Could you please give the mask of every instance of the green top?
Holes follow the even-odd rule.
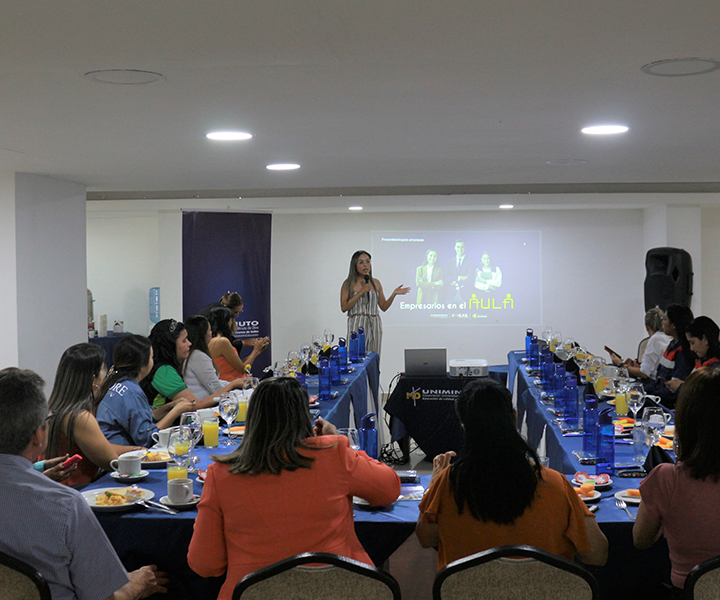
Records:
[[[173,397],[187,388],[182,378],[174,368],[169,365],[164,365],[159,367],[154,376],[152,382],[152,386],[158,393],[152,402],[153,408],[158,408],[170,401]]]

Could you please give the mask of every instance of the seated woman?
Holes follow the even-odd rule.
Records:
[[[663,320],[665,315],[661,309],[655,307],[646,311],[644,322],[649,339],[640,362],[628,358],[623,362],[615,353],[609,353],[614,366],[626,366],[630,376],[641,379],[655,379],[658,366],[665,350],[673,338],[663,332]]]
[[[153,349],[148,338],[138,335],[128,335],[119,341],[113,353],[114,364],[100,390],[101,401],[97,411],[97,418],[102,432],[110,442],[120,444],[137,444],[138,446],[151,447],[155,442],[152,437],[153,432],[172,426],[174,422],[183,412],[192,410],[192,403],[185,401],[178,402],[156,423],[146,395],[139,384],[153,370]]]
[[[685,332],[687,338],[691,349],[697,358],[694,368],[696,370],[700,368],[709,366],[720,367],[720,329],[716,323],[708,317],[701,316],[694,319],[687,328]]]
[[[227,307],[232,311],[235,318],[244,311],[244,302],[241,296],[236,292],[229,292],[221,297],[219,301],[206,305],[198,310],[197,314],[205,317],[209,320],[212,309],[219,307]],[[258,338],[248,338],[244,339],[232,338],[232,343],[239,353],[245,347],[253,347]]]
[[[213,457],[214,463],[209,467],[188,553],[188,565],[202,577],[227,575],[218,600],[230,600],[235,585],[242,577],[262,567],[302,552],[319,551],[329,552],[372,564],[356,535],[353,522],[352,496],[362,497],[372,505],[387,505],[396,500],[400,492],[399,476],[390,468],[368,457],[365,453],[351,450],[347,437],[338,436],[334,426],[321,419],[316,420],[314,433],[308,406],[308,394],[294,378],[275,378],[262,381],[253,394],[248,410],[245,437],[240,447],[231,454]]]
[[[556,471],[540,466],[537,454],[520,435],[516,428],[516,414],[513,408],[511,394],[503,385],[486,377],[468,383],[456,399],[456,408],[465,432],[465,443],[456,461],[448,467],[453,452],[435,456],[430,484],[421,503],[416,532],[422,547],[438,547],[438,570],[455,560],[498,546],[518,544],[527,544],[572,560],[576,558],[588,564],[603,565],[607,558],[607,541],[588,509],[564,476]]]
[[[122,441],[113,446],[104,436],[96,418],[100,386],[105,376],[105,351],[98,346],[86,342],[69,347],[61,356],[49,402],[50,412],[54,415],[49,422],[48,443],[46,454],[47,458],[78,454],[83,457],[76,470],[62,482],[67,485],[87,484],[95,480],[103,470],[112,470],[109,463],[121,453],[135,449],[132,442]]]
[[[156,420],[160,420],[179,403],[191,403],[183,412],[212,407],[217,403],[213,394],[199,398],[189,391],[181,375],[182,364],[189,357],[191,346],[184,324],[173,319],[166,319],[157,323],[150,332],[150,339],[153,348],[154,364],[153,369],[140,385],[153,406],[153,413]]]
[[[211,310],[209,321],[212,329],[212,338],[209,343],[210,356],[218,367],[220,379],[228,381],[244,377],[246,373],[246,367],[251,366],[256,357],[269,346],[269,340],[265,338],[254,339],[252,352],[244,359],[240,358],[237,351],[232,344],[236,327],[235,317],[230,309],[223,307],[216,307]]]
[[[197,397],[203,398],[209,395],[218,396],[234,389],[241,389],[243,385],[243,379],[239,378],[229,382],[219,379],[216,367],[211,358],[208,344],[212,338],[212,331],[207,319],[201,315],[196,315],[188,318],[185,322],[188,338],[191,343],[190,355],[183,365],[182,376],[188,390]]]
[[[720,554],[720,513],[717,509],[720,504],[720,454],[718,450],[717,433],[720,429],[720,369],[701,368],[690,376],[682,387],[675,412],[675,438],[677,445],[677,465],[669,463],[662,464],[653,469],[640,485],[642,499],[633,530],[633,539],[636,547],[642,549],[651,547],[661,535],[667,539],[672,567],[671,582],[677,588],[683,588],[688,573],[696,564]]]
[[[662,325],[663,332],[673,338],[659,362],[655,380],[644,380],[643,385],[646,393],[660,397],[662,405],[670,409],[674,408],[678,394],[678,390],[682,383],[692,371],[695,360],[685,333],[687,328],[693,319],[693,314],[690,308],[680,305],[670,305],[666,310]]]

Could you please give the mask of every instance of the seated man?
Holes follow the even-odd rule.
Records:
[[[41,377],[31,371],[9,368],[0,370],[0,497],[2,504],[0,515],[0,550],[35,567],[48,580],[53,600],[133,600],[166,591],[154,566],[147,566],[128,574],[85,500],[77,491],[55,482],[33,468],[33,464],[46,447],[48,406],[43,391],[44,383]]]

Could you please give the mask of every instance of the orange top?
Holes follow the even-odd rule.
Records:
[[[241,373],[231,365],[227,359],[223,356],[219,356],[219,357],[212,359],[218,368],[219,374],[219,379],[226,381],[232,381],[236,379],[245,377],[245,373]]]
[[[466,505],[462,515],[458,514],[456,503],[451,493],[449,481],[449,467],[438,476],[428,489],[420,505],[420,521],[426,523],[438,523],[439,533],[438,570],[453,561],[495,547],[507,545],[527,544],[572,560],[578,553],[592,550],[587,534],[584,518],[592,515],[565,477],[554,470],[542,468],[542,477],[536,489],[536,496],[532,503],[512,525],[503,525],[492,522],[484,522],[474,518]]]
[[[372,564],[355,533],[353,518],[352,496],[357,495],[376,505],[386,505],[395,501],[400,493],[400,481],[394,470],[370,458],[364,453],[351,450],[345,436],[323,436],[306,439],[308,443],[325,449],[305,451],[316,460],[310,469],[300,468],[293,472],[284,471],[279,475],[263,474],[254,476],[230,474],[227,464],[214,463],[208,469],[188,554],[188,563],[195,572],[204,577],[228,575],[217,600],[230,600],[234,587],[242,577],[260,568],[296,554],[313,551],[329,552]]]

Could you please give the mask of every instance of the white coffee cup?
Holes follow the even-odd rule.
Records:
[[[173,428],[167,428],[152,433],[152,439],[156,442],[159,447],[163,448],[167,448],[169,441],[170,436]]]
[[[111,467],[121,475],[134,475],[140,473],[141,469],[141,456],[136,452],[128,452],[121,455],[116,459],[110,462]]]
[[[210,418],[215,416],[215,409],[213,408],[207,408],[203,409],[200,409],[196,411],[200,418],[204,420],[207,418]]]
[[[167,484],[168,498],[171,504],[187,504],[193,499],[193,483],[191,479],[178,479],[170,479]]]

